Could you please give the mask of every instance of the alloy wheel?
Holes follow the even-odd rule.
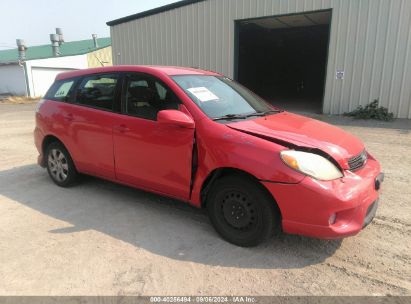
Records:
[[[60,150],[55,148],[50,150],[48,157],[48,164],[50,171],[51,175],[59,182],[63,182],[67,179],[69,171],[68,172],[69,168],[67,159],[63,152]]]

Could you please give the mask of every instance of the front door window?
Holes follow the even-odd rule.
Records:
[[[126,108],[125,110],[128,115],[134,116],[150,120],[156,120],[158,111],[169,109],[178,109],[179,102],[174,93],[158,80],[146,75],[129,75],[126,80],[125,103]]]

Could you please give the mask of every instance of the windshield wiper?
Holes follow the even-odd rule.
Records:
[[[266,116],[268,115],[282,112],[282,110],[270,110],[268,111],[262,112],[258,112],[246,115],[246,117],[258,116],[259,117]]]
[[[213,119],[214,121],[223,120],[227,120],[244,119],[255,116],[259,117],[266,116],[271,114],[278,113],[282,112],[282,110],[268,110],[270,111],[261,112],[257,112],[249,114],[228,114],[220,117],[214,118]]]
[[[214,118],[213,117],[213,121],[226,120],[227,120],[244,119],[248,117],[247,115],[235,114],[228,114],[220,117]]]

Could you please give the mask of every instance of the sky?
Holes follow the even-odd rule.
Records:
[[[106,22],[123,17],[178,1],[174,0],[59,0],[0,0],[0,9],[1,13],[0,24],[0,50],[15,48],[17,38],[25,40],[27,46],[34,45],[46,44],[50,43],[49,34],[55,33],[55,28],[59,27],[63,29],[65,41],[71,41],[87,39],[91,39],[91,34],[95,33],[100,37],[110,37],[110,32]]]

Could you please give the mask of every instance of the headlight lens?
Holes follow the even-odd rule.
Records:
[[[331,162],[327,159],[317,154],[299,151],[291,150],[287,150],[280,153],[282,160],[290,167],[295,170],[319,180],[332,180],[340,178],[343,176],[342,172]]]

